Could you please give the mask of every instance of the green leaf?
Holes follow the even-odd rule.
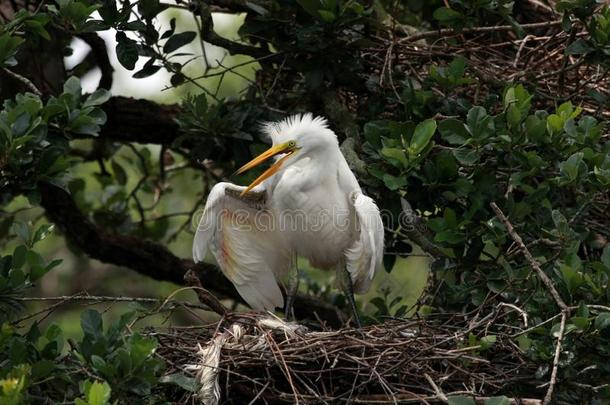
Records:
[[[534,115],[529,115],[525,121],[525,126],[527,134],[530,139],[535,142],[540,142],[544,140],[544,136],[546,132],[546,127],[545,122]]]
[[[137,79],[144,78],[148,77],[154,74],[160,70],[162,66],[154,65],[146,63],[142,69],[133,74],[132,77]]]
[[[90,385],[86,395],[87,405],[106,405],[109,403],[111,394],[111,389],[107,382],[103,382],[95,381]]]
[[[130,337],[130,354],[132,361],[133,367],[137,367],[141,365],[147,358],[153,354],[157,346],[157,341],[153,338],[142,337],[142,336],[136,333]]]
[[[111,164],[114,176],[117,181],[120,185],[125,185],[127,181],[127,175],[125,171],[121,165],[114,159],[111,162]]]
[[[318,18],[319,16],[318,9],[319,11],[322,7],[320,0],[297,0],[297,3],[309,14],[314,17]]]
[[[26,260],[27,247],[24,245],[18,245],[14,250],[12,260],[12,266],[10,266],[14,269],[19,269],[25,264]]]
[[[55,362],[51,360],[44,359],[36,362],[32,365],[32,369],[31,371],[33,380],[39,380],[44,378],[50,375],[55,368]]]
[[[72,76],[65,82],[63,89],[64,93],[66,93],[74,95],[77,99],[80,98],[82,90],[81,87],[80,79],[78,77]]]
[[[193,41],[197,35],[194,31],[187,31],[173,35],[168,39],[163,48],[164,53],[170,53],[189,43]]]
[[[583,161],[584,153],[582,152],[578,152],[573,154],[565,161],[559,164],[560,174],[566,179],[568,183],[572,182],[578,179],[580,171],[582,170],[586,171],[586,165]],[[584,169],[582,168],[584,164]]]
[[[563,280],[567,287],[569,292],[572,293],[579,287],[583,284],[583,278],[581,274],[570,266],[564,264],[560,266],[560,270]]]
[[[511,402],[508,397],[504,396],[500,396],[496,397],[491,397],[485,400],[484,405],[510,405]]]
[[[363,128],[364,136],[367,141],[375,148],[381,148],[382,146],[381,137],[388,132],[388,121],[381,121],[371,121],[366,123]]]
[[[447,398],[447,401],[448,405],[476,405],[476,403],[471,397],[463,396],[451,396]]]
[[[177,73],[173,75],[172,75],[170,79],[170,82],[173,87],[176,87],[180,85],[185,82],[186,77],[181,73]]]
[[[160,37],[160,39],[165,39],[170,37],[175,32],[176,24],[176,19],[175,17],[170,19],[170,29],[166,30]]]
[[[466,143],[469,136],[468,132],[465,127],[464,123],[461,121],[456,119],[450,118],[451,119],[446,119],[440,122],[438,127],[441,137],[445,140],[450,144],[455,145],[462,145]]]
[[[402,187],[406,186],[407,182],[406,177],[402,176],[397,177],[386,173],[386,174],[383,175],[383,181],[387,188],[393,191],[400,189]]]
[[[26,253],[26,260],[30,269],[30,280],[35,281],[39,279],[46,273],[44,261],[40,254],[32,250],[28,250]]]
[[[409,153],[415,156],[418,155],[427,147],[435,132],[437,127],[436,121],[432,119],[427,119],[416,126],[413,136],[410,143],[409,149]]]
[[[442,7],[435,10],[433,14],[434,19],[438,20],[440,22],[445,25],[449,25],[463,19],[463,15],[459,12],[450,8],[446,7]]]
[[[13,287],[22,287],[26,280],[26,278],[24,272],[18,269],[11,269],[8,276],[10,284]]]
[[[610,328],[610,312],[601,312],[595,319],[594,325],[596,329],[601,331],[605,329]]]
[[[508,123],[509,128],[515,128],[520,124],[521,118],[521,112],[519,108],[515,105],[510,105],[506,113],[507,125]]]
[[[83,311],[81,315],[81,327],[85,335],[91,336],[95,338],[100,338],[103,334],[103,324],[101,316],[99,312],[93,309],[88,309]]]
[[[161,4],[159,0],[138,0],[138,9],[143,19],[149,20],[155,17],[168,6]]]
[[[137,43],[133,40],[127,37],[125,33],[119,30],[116,35],[116,39],[117,43],[116,48],[117,57],[122,66],[129,70],[133,70],[137,61],[139,56],[138,51]]]
[[[11,36],[9,32],[4,32],[0,37],[0,67],[5,66],[15,66],[17,63],[15,56],[20,45],[24,42],[23,38]]]
[[[498,338],[494,335],[489,335],[482,337],[480,340],[481,350],[487,350],[491,348],[496,342]]]
[[[593,48],[586,39],[580,38],[573,42],[566,48],[565,53],[569,55],[577,55],[586,54],[594,50],[594,46]]]
[[[473,149],[467,148],[462,148],[458,149],[451,150],[454,156],[460,163],[460,164],[468,166],[472,165],[478,161],[479,157],[479,152]]]
[[[53,224],[45,224],[41,226],[40,226],[35,233],[33,238],[32,239],[32,245],[36,244],[38,242],[43,240],[54,231],[55,225]]]
[[[30,233],[30,228],[26,223],[19,221],[15,221],[12,226],[12,230],[19,236],[26,245],[30,243],[31,234]]]
[[[174,384],[189,392],[196,392],[198,385],[197,381],[193,377],[189,377],[181,373],[175,373],[164,376],[160,378],[159,382],[162,383]]]
[[[96,106],[103,104],[109,100],[111,96],[111,93],[105,89],[97,89],[95,92],[88,96],[84,103],[83,102],[83,107],[87,107]]]
[[[323,21],[327,23],[331,23],[336,20],[336,16],[333,12],[326,10],[320,9],[322,10],[318,10],[318,13]]]
[[[562,119],[559,115],[555,114],[552,114],[547,117],[547,129],[548,133],[552,136],[561,133],[563,129],[564,123],[564,119]]]
[[[404,150],[397,148],[389,148],[385,147],[380,150],[382,156],[386,157],[394,166],[405,168],[408,166],[408,160],[404,151]]]
[[[481,140],[493,135],[495,129],[495,125],[492,117],[488,115],[484,107],[479,106],[475,106],[470,109],[467,115],[467,127],[469,132],[473,137]]]

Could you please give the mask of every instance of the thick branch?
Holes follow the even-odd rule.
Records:
[[[204,287],[214,291],[215,293],[241,301],[240,297],[234,287],[215,266],[208,264],[196,264],[190,260],[177,257],[162,245],[135,237],[112,233],[98,227],[84,216],[67,192],[53,184],[41,182],[39,188],[41,195],[41,203],[49,219],[63,231],[67,239],[82,250],[89,256],[100,261],[130,268],[140,273],[159,280],[169,281],[179,284],[184,284],[184,274],[191,269],[198,275]],[[334,326],[340,325],[342,319],[340,311],[336,307],[310,296],[298,295],[295,301],[295,314],[302,318],[318,318]]]
[[[200,2],[199,13],[201,17],[201,30],[200,35],[205,41],[225,49],[232,55],[239,54],[247,55],[257,59],[263,57],[271,55],[268,51],[262,48],[252,46],[239,43],[220,36],[214,30],[210,7],[203,2]]]
[[[113,82],[113,72],[114,70],[110,62],[105,42],[96,32],[88,32],[79,34],[79,37],[91,47],[91,51],[101,72],[101,77],[98,86],[100,88],[110,90]]]
[[[179,135],[178,126],[174,120],[179,110],[177,105],[160,105],[147,100],[121,97],[113,97],[103,106],[108,118],[107,122],[102,128],[100,137],[106,139],[119,142],[131,142],[155,144],[171,145]]]

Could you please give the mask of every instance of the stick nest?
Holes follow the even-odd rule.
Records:
[[[188,401],[207,404],[226,403],[397,403],[445,402],[450,396],[465,395],[483,403],[486,397],[502,394],[512,396],[512,383],[525,379],[532,379],[534,372],[519,349],[508,340],[508,326],[500,326],[498,319],[503,317],[501,309],[477,321],[468,322],[464,316],[435,317],[425,320],[405,320],[393,319],[381,324],[365,327],[361,330],[350,328],[312,331],[298,324],[286,323],[273,316],[248,314],[229,314],[222,322],[195,329],[178,329],[151,333],[161,342],[158,352],[171,366],[167,374],[184,373],[194,378],[196,382],[193,393],[184,393],[180,403]],[[519,403],[538,403],[537,399]]]

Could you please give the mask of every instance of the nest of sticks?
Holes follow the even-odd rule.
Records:
[[[508,338],[516,329],[501,322],[510,311],[500,308],[476,321],[462,315],[441,315],[417,320],[389,319],[385,323],[356,329],[348,328],[337,330],[310,330],[296,323],[287,323],[272,315],[256,314],[228,314],[220,322],[194,329],[176,329],[150,332],[159,340],[158,354],[171,366],[167,374],[185,374],[195,381],[193,392],[181,391],[165,396],[181,403],[202,403],[208,405],[223,403],[239,404],[254,403],[364,403],[368,404],[417,403],[446,403],[451,396],[467,396],[482,404],[492,396],[506,395],[511,403],[538,404],[540,395],[526,394],[514,391],[514,383],[528,381],[534,386],[532,363],[526,361],[521,351]]]
[[[444,66],[460,55],[467,60],[466,76],[476,79],[469,83],[463,83],[451,89],[451,95],[465,98],[476,104],[482,104],[492,88],[496,93],[508,85],[522,83],[529,89],[535,91],[541,109],[552,108],[561,102],[570,101],[588,113],[607,120],[610,114],[598,99],[610,96],[610,68],[589,55],[572,54],[565,50],[581,38],[588,38],[587,28],[578,21],[568,33],[562,27],[561,16],[546,8],[533,10],[521,19],[522,38],[516,34],[514,25],[502,25],[466,28],[461,30],[445,29],[419,32],[403,27],[393,32],[391,38],[375,37],[376,44],[362,54],[368,74],[378,76],[378,86],[385,91],[394,91],[399,101],[406,82],[410,81],[415,88],[426,82],[432,67]],[[448,97],[447,90],[435,84],[433,91],[439,97]],[[366,107],[366,100],[361,100],[362,105]],[[393,114],[391,107],[386,113]]]

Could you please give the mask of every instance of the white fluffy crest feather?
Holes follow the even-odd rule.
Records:
[[[312,113],[305,113],[303,114],[296,114],[279,121],[269,122],[263,123],[261,127],[262,132],[267,135],[274,145],[311,133],[328,133],[331,137],[335,134],[329,129],[327,119],[321,116],[314,117]]]

